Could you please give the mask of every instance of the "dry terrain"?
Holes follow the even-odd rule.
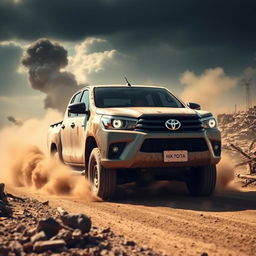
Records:
[[[164,182],[153,185],[148,188],[137,188],[132,184],[118,188],[118,195],[114,202],[86,202],[81,199],[72,197],[48,196],[37,191],[28,190],[28,188],[20,188],[8,187],[8,191],[16,195],[24,197],[31,197],[43,201],[48,200],[50,205],[55,208],[60,207],[72,213],[84,213],[91,217],[93,224],[102,228],[106,228],[110,227],[114,233],[122,235],[127,239],[131,239],[143,247],[149,247],[153,249],[153,256],[157,253],[164,253],[170,255],[255,255],[256,251],[256,190],[252,188],[242,191],[232,191],[220,192],[209,198],[198,198],[189,196],[182,183],[162,183]]]

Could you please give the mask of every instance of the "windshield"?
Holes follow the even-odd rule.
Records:
[[[184,107],[182,103],[168,91],[164,88],[136,87],[99,87],[94,89],[95,103],[96,107],[102,108],[121,107],[163,107],[180,108]]]

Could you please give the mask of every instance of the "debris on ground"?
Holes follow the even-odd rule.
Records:
[[[222,148],[227,151],[236,161],[235,166],[237,168],[246,166],[247,173],[238,173],[237,177],[244,180],[245,182],[243,186],[247,186],[254,183],[256,184],[256,106],[255,106],[247,111],[242,111],[238,113],[230,114],[224,114],[218,115],[218,120],[220,129],[222,133]]]
[[[251,152],[256,153],[256,142],[254,142],[254,147],[249,150],[248,141],[250,145],[251,143],[256,140],[256,106],[255,106],[247,111],[242,111],[238,113],[230,114],[222,114],[218,115],[218,119],[219,127],[221,131],[222,135],[222,139],[223,149],[228,148],[230,144],[237,144],[244,152],[248,153],[248,151],[253,151]]]
[[[4,184],[0,184],[0,200],[3,205],[9,209],[7,214],[1,210],[0,225],[0,256],[23,255],[52,255],[56,253],[55,255],[134,255],[163,255],[148,248],[144,248],[140,246],[134,241],[128,240],[124,236],[120,236],[113,233],[110,227],[101,228],[93,226],[90,218],[84,214],[72,214],[60,208],[56,209],[52,208],[44,202],[40,202],[34,199],[28,198],[21,198],[8,194],[4,194]]]

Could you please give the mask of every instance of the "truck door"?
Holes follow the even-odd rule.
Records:
[[[75,119],[75,129],[71,130],[72,150],[72,155],[71,159],[72,163],[79,164],[81,165],[84,164],[84,151],[86,132],[86,126],[90,115],[88,114],[78,114],[76,118]],[[87,89],[83,91],[82,96],[80,100],[80,102],[84,102],[86,105],[86,109],[89,110],[89,92]]]
[[[73,143],[71,137],[71,133],[74,128],[75,130],[75,119],[77,116],[77,114],[75,114],[68,112],[68,107],[66,113],[66,114],[61,127],[61,134],[62,152],[62,156],[65,163],[70,163],[71,161]],[[81,97],[82,92],[78,92],[80,93],[75,94],[71,100],[69,104],[69,105],[73,103],[79,102]]]

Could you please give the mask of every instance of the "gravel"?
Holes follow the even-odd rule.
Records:
[[[0,215],[0,256],[23,255],[75,255],[121,255],[125,256],[132,255],[162,255],[149,248],[144,248],[140,246],[134,241],[129,240],[123,236],[113,233],[110,227],[104,229],[102,228],[93,226],[89,217],[83,214],[71,214],[63,210],[61,215],[59,210],[50,207],[47,202],[40,202],[34,199],[28,198],[22,198],[7,194],[7,199],[5,203],[11,210],[9,215]],[[81,229],[78,227],[81,222]]]

